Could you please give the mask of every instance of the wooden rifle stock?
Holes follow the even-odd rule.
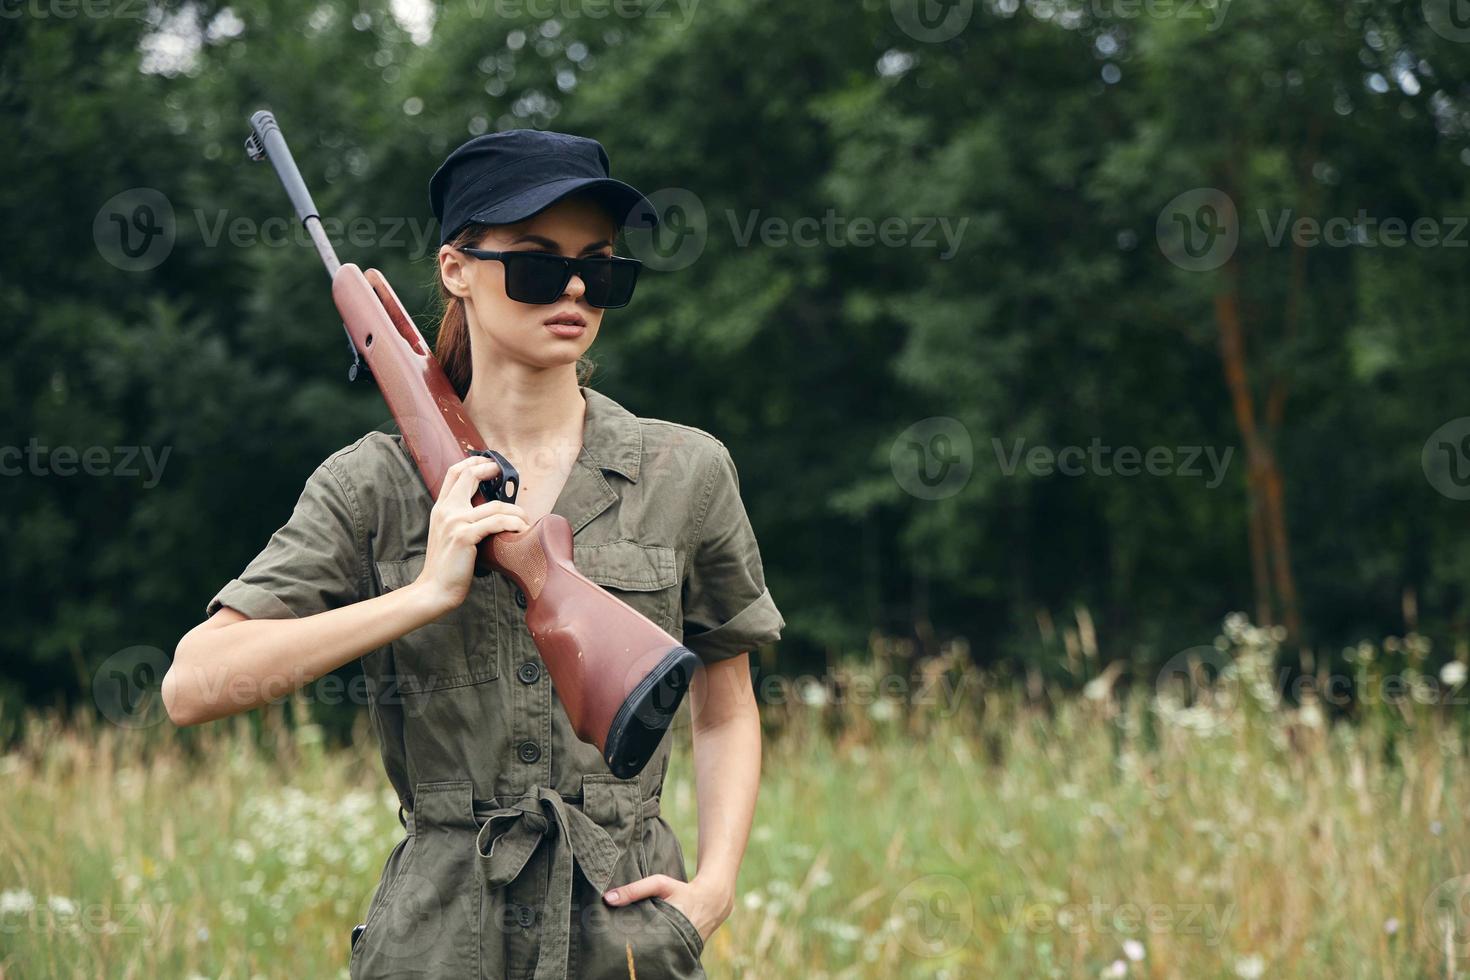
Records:
[[[479,544],[476,574],[502,573],[526,595],[526,623],[578,738],[598,747],[613,774],[626,779],[641,771],[669,726],[700,660],[660,627],[582,575],[573,564],[572,530],[565,518],[551,513],[523,532],[491,534]],[[246,145],[253,158],[270,158],[332,279],[332,294],[356,356],[364,359],[432,496],[438,496],[450,466],[471,454],[493,455],[504,471],[496,480],[482,482],[472,501],[478,504],[494,499],[514,500],[520,478],[504,458],[488,450],[444,372],[385,278],[376,270],[339,263],[275,120],[267,111],[252,115],[252,135]]]

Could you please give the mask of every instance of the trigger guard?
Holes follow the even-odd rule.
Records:
[[[517,470],[503,455],[493,450],[486,449],[472,452],[467,455],[487,457],[496,461],[501,471],[496,477],[479,482],[480,491],[487,502],[497,500],[514,504],[520,490],[520,478]],[[505,488],[508,482],[512,488],[508,494]]]

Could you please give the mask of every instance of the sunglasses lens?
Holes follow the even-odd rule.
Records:
[[[519,302],[538,305],[554,303],[562,294],[569,278],[564,260],[557,257],[533,253],[515,253],[504,256],[506,292],[508,297]]]
[[[627,305],[633,295],[639,268],[638,264],[614,259],[590,259],[583,262],[580,272],[586,285],[586,299],[590,305],[600,308],[615,308]]]
[[[518,252],[504,255],[506,294],[513,300],[524,303],[542,305],[555,303],[564,293],[572,274],[565,259],[555,256],[532,252]],[[585,298],[590,305],[599,308],[615,308],[627,305],[631,301],[641,265],[634,261],[603,258],[590,258],[571,263],[577,275],[581,277],[586,287]]]

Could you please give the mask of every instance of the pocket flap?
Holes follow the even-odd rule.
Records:
[[[405,559],[394,561],[375,561],[381,582],[387,592],[412,584],[422,572],[426,559],[426,555],[416,555]]]
[[[678,585],[677,569],[674,549],[670,547],[643,545],[630,540],[618,540],[599,544],[584,545],[574,542],[574,563],[582,574],[598,584],[628,591],[657,591]]]

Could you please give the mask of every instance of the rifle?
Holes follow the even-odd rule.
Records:
[[[479,542],[475,574],[504,573],[526,595],[526,623],[578,738],[597,747],[612,773],[623,779],[639,773],[660,743],[700,663],[697,656],[654,623],[581,574],[573,564],[572,529],[564,517],[550,513],[524,532],[499,532]],[[269,159],[332,281],[332,296],[343,320],[353,361],[347,376],[354,381],[364,364],[377,385],[431,494],[440,493],[448,467],[471,454],[494,458],[501,473],[481,483],[474,504],[498,499],[514,503],[519,485],[518,473],[508,459],[485,446],[446,375],[382,273],[340,261],[323,229],[319,214],[273,115],[264,109],[253,114],[246,151],[253,160]]]

